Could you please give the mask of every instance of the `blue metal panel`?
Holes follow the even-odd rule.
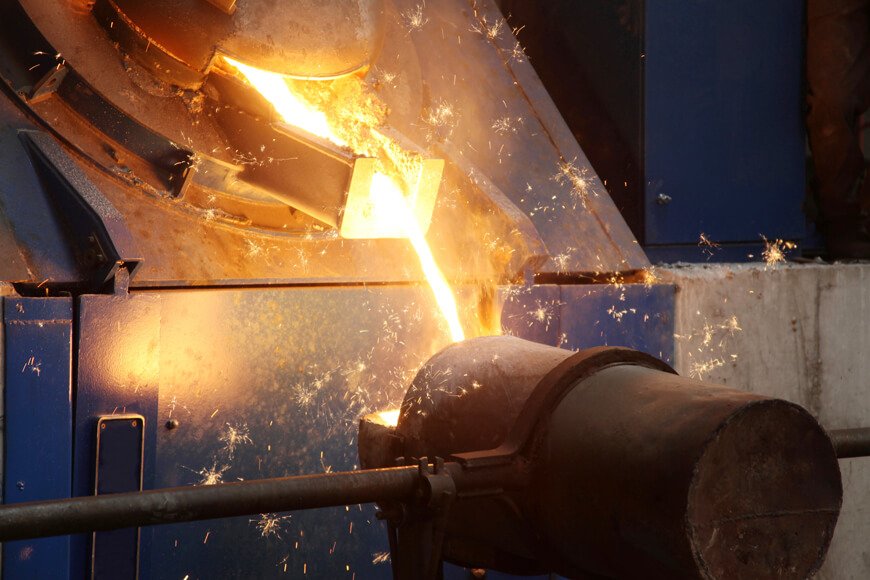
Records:
[[[674,350],[674,287],[670,285],[652,285],[626,284],[622,285],[561,286],[561,300],[562,304],[560,329],[563,334],[563,348],[582,349],[597,346],[624,346],[648,353],[669,363],[673,362]]]
[[[174,418],[180,425],[171,431],[162,426],[158,436],[158,486],[202,484],[218,478],[225,481],[353,469],[358,465],[356,438],[358,417],[367,412],[397,407],[416,368],[448,342],[430,294],[425,287],[392,287],[370,289],[347,287],[162,293],[159,426]],[[374,517],[374,505],[353,506],[280,514],[274,533],[264,532],[258,516],[167,526],[154,530],[154,578],[276,577],[355,578],[391,578],[389,563],[373,563],[389,550],[385,526]]]
[[[662,0],[647,0],[645,8],[645,112],[646,244],[695,244],[701,232],[720,242],[756,242],[760,233],[772,238],[800,239],[805,228],[801,208],[804,192],[804,140],[802,111],[803,23],[803,2],[757,2],[752,0],[675,2]],[[659,193],[671,197],[669,204],[655,203]]]
[[[501,298],[503,302],[502,317],[502,328],[504,333],[543,344],[561,346],[561,310],[562,304],[560,286],[554,285],[536,285],[527,287],[519,286],[501,288]]]
[[[89,295],[80,299],[76,425],[76,494],[92,494],[94,428],[97,416],[115,411],[137,412],[146,417],[146,488],[202,483],[210,478],[226,481],[350,469],[357,465],[356,422],[361,413],[397,406],[415,369],[447,341],[427,288],[414,287],[341,288],[174,291],[134,294],[128,298]],[[142,529],[142,578],[200,578],[309,576],[323,578],[390,578],[389,563],[373,563],[377,555],[388,550],[385,528],[374,516],[374,505],[300,512],[279,521],[271,534],[258,528],[259,516]],[[81,537],[75,557],[84,570],[87,541]],[[180,422],[175,430],[165,428],[170,417]],[[152,533],[150,547],[145,533]]]
[[[70,497],[72,435],[71,424],[71,361],[72,301],[68,298],[4,298],[3,303],[5,342],[4,366],[5,372],[5,457],[4,502],[13,503]],[[41,578],[62,579],[69,576],[69,537],[58,537],[38,540],[3,543],[3,577],[8,580]]]
[[[94,480],[96,460],[96,436],[98,420],[102,416],[125,413],[136,413],[145,416],[144,489],[153,488],[155,468],[158,373],[160,348],[159,333],[161,314],[159,296],[145,294],[126,297],[103,295],[87,295],[79,297],[77,314],[78,330],[76,353],[77,366],[75,406],[75,455],[73,467],[73,491],[76,496],[95,495]],[[73,535],[71,545],[72,579],[84,578],[89,569],[90,534]],[[153,528],[142,528],[140,546],[143,554],[147,552]],[[143,578],[149,578],[148,561],[143,561],[140,570]],[[187,320],[194,327],[197,321]]]
[[[684,262],[702,263],[706,262],[715,263],[734,263],[757,262],[763,261],[764,244],[760,242],[755,244],[739,244],[735,245],[723,244],[713,247],[704,246],[696,244],[686,245],[648,246],[645,249],[648,257],[653,264]]]
[[[357,419],[366,412],[397,406],[417,368],[448,341],[428,289],[417,287],[383,286],[371,289],[354,287],[138,292],[127,298],[88,296],[80,298],[77,387],[75,493],[93,494],[94,431],[98,415],[135,411],[146,417],[145,488],[191,485],[355,468]],[[296,577],[305,574],[320,578],[390,578],[389,564],[376,562],[388,549],[385,528],[375,517],[372,505],[272,515],[275,534],[263,531],[259,515],[142,529],[142,578]],[[621,343],[671,357],[672,288],[604,285],[567,287],[554,285],[504,290],[503,324],[512,334],[568,348]],[[85,570],[87,538],[80,538],[74,560]],[[607,310],[613,305],[637,310],[618,321]],[[166,428],[168,419],[176,419],[177,428]]]
[[[598,346],[624,346],[643,351],[669,362],[673,360],[674,346],[674,287],[670,285],[608,284],[589,285],[538,285],[530,288],[503,290],[504,304],[502,320],[505,332],[528,340],[569,349],[580,349]]]

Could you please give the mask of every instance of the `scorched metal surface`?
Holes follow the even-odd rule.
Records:
[[[145,89],[133,79],[141,72],[121,58],[91,14],[75,12],[71,4],[54,0],[27,0],[24,10],[15,2],[3,4],[0,71],[10,92],[2,105],[3,133],[44,127],[70,145],[91,180],[123,216],[142,253],[143,265],[133,284],[138,287],[243,284],[255,281],[395,281],[421,278],[405,245],[392,240],[338,240],[309,216],[258,191],[208,190],[213,183],[202,171],[187,171],[215,157],[210,172],[227,171],[244,183],[246,174],[306,171],[302,161],[283,160],[270,149],[277,133],[269,127],[271,112],[250,89],[239,103],[218,73],[202,95]],[[408,17],[418,6],[409,1],[385,2],[387,39],[366,80],[389,109],[388,127],[448,163],[432,225],[433,250],[450,278],[513,278],[527,268],[546,273],[632,271],[649,265],[528,63],[492,3],[454,0],[426,5],[421,26]],[[253,114],[251,129],[264,132],[256,149],[228,143],[217,117],[228,106]],[[76,276],[37,263],[14,282],[73,281]],[[10,167],[3,177],[11,182],[28,179],[25,166]],[[32,223],[7,214],[12,231],[25,230]],[[22,238],[15,238],[24,252],[33,249]],[[14,104],[33,114],[28,118],[17,113]],[[6,206],[18,201],[1,192]]]

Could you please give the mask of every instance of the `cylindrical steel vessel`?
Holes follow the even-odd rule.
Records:
[[[807,578],[821,566],[839,513],[842,491],[836,454],[828,436],[808,412],[794,404],[680,377],[661,361],[629,349],[603,348],[574,353],[507,337],[486,337],[459,343],[437,354],[421,369],[405,399],[395,433],[404,456],[457,456],[471,462],[507,456],[526,460],[531,481],[525,490],[486,497],[460,497],[452,510],[443,554],[451,561],[523,573],[553,571],[573,577],[594,576],[626,578]]]

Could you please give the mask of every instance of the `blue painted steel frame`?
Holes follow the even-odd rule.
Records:
[[[72,446],[71,357],[72,331],[72,300],[68,298],[8,298],[2,299],[5,331],[4,375],[5,434],[4,503],[13,503],[70,497]],[[38,540],[9,542],[3,545],[3,576],[6,580],[31,579],[63,579],[69,576],[70,537],[58,537]]]
[[[801,209],[805,188],[805,153],[803,119],[803,43],[804,2],[769,3],[741,0],[726,2],[670,2],[662,0],[645,1],[644,95],[646,246],[686,244],[686,260],[703,261],[694,248],[702,231],[714,242],[758,242],[760,233],[770,238],[802,239],[805,221]],[[655,201],[660,193],[672,199],[665,206]]]

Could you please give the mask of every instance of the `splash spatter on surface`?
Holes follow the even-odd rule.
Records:
[[[273,513],[267,513],[265,514],[260,514],[260,518],[248,520],[253,524],[260,533],[261,537],[266,538],[273,537],[277,539],[282,539],[282,535],[285,531],[286,525],[290,520],[292,516],[288,515],[283,516]]]
[[[589,198],[596,193],[592,190],[588,168],[582,168],[577,166],[576,158],[570,161],[564,160],[559,162],[557,166],[557,173],[553,176],[553,180],[560,185],[567,184],[570,188],[570,193],[573,204],[572,210],[576,208],[578,204],[584,209],[586,209]]]
[[[738,355],[729,351],[731,340],[736,334],[742,331],[739,321],[736,315],[722,317],[718,322],[712,322],[705,318],[702,328],[687,335],[675,335],[675,339],[687,342],[692,348],[687,349],[686,353],[690,360],[688,373],[690,377],[700,380],[706,380],[713,371],[737,360]]]
[[[426,138],[428,141],[443,142],[451,137],[458,122],[458,116],[455,107],[450,103],[443,99],[438,99],[433,105],[426,109],[423,115],[422,120],[426,128]]]
[[[231,467],[228,465],[221,465],[219,466],[214,462],[211,468],[203,468],[195,472],[201,477],[201,478],[197,485],[215,485],[223,483],[223,474]]]
[[[765,245],[762,256],[767,268],[771,268],[786,261],[786,257],[789,252],[797,248],[797,244],[790,241],[785,241],[781,239],[776,239],[770,242],[764,235],[760,235]]]
[[[657,272],[656,266],[650,266],[650,267],[640,272],[640,280],[644,286],[644,287],[648,289],[659,283],[660,279]]]
[[[560,274],[569,273],[572,262],[572,254],[576,249],[572,247],[568,247],[565,251],[552,257],[554,263],[556,267],[556,272]]]
[[[524,121],[522,117],[518,116],[517,117],[505,116],[497,119],[493,122],[491,128],[496,134],[501,135],[513,134],[517,133],[518,127],[522,125]]]
[[[238,447],[245,445],[252,445],[252,441],[247,424],[243,423],[234,425],[227,422],[224,429],[218,438],[224,445],[223,449],[226,454],[228,460],[232,460]]]
[[[535,307],[525,312],[524,317],[527,318],[529,327],[536,325],[543,325],[545,331],[549,329],[550,325],[557,317],[559,309],[564,303],[557,300],[543,301],[535,299]]]
[[[424,12],[425,6],[425,2],[424,2],[406,10],[401,13],[402,20],[409,34],[410,33],[419,30],[430,21]]]
[[[488,22],[486,16],[479,17],[478,22],[472,25],[471,31],[479,34],[488,40],[491,41],[497,40],[501,35],[505,27],[505,22],[502,18],[497,18],[492,22]]]
[[[709,237],[702,231],[699,236],[698,247],[701,248],[702,253],[706,255],[708,260],[714,256],[715,252],[721,248],[721,245],[709,239]]]

